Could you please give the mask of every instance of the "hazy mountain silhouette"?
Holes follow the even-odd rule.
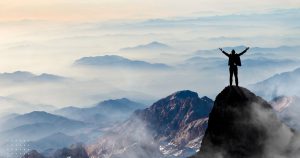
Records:
[[[17,71],[10,73],[4,72],[6,73],[0,73],[0,81],[18,82],[55,82],[67,80],[69,78],[67,78],[60,76],[51,74],[43,73],[39,75],[36,75],[30,72],[24,71]]]
[[[260,69],[264,70],[265,69],[275,69],[273,65],[276,65],[283,68],[288,68],[297,66],[300,63],[296,60],[288,59],[274,59],[267,57],[246,57],[243,61],[243,66],[247,67],[248,68],[244,70],[250,69],[250,73],[254,70],[260,71]],[[182,66],[188,66],[189,68],[196,69],[194,68],[199,69],[199,68],[204,70],[208,69],[216,71],[217,70],[227,65],[223,58],[217,57],[200,57],[196,56],[185,60]],[[250,52],[248,56],[251,56]]]
[[[295,138],[299,143],[299,137],[292,130],[282,123],[280,122],[270,104],[243,87],[226,87],[216,98],[213,109],[209,116],[208,127],[203,138],[200,150],[193,158],[220,158],[218,157],[227,158],[262,158],[285,157],[293,157],[295,153],[299,152],[299,145],[295,144]]]
[[[0,105],[6,105],[0,107],[1,115],[8,115],[12,113],[12,112],[17,113],[26,113],[31,112],[35,110],[36,111],[48,111],[53,110],[57,107],[51,105],[41,104],[35,104],[20,100],[13,98],[0,96]],[[1,120],[0,122],[1,124]]]
[[[67,107],[60,109],[57,110],[53,113],[57,114],[73,119],[100,125],[110,124],[111,122],[122,121],[128,118],[135,110],[145,108],[145,105],[130,100],[126,98],[123,98],[119,99],[113,99],[102,101],[91,107],[84,108],[74,107]]]
[[[66,118],[62,116],[52,114],[42,111],[35,111],[21,115],[16,116],[9,119],[3,124],[3,127],[8,128],[12,128],[24,125],[36,124],[37,123],[43,123],[60,124],[58,123],[65,124],[74,124],[83,125],[83,122],[73,120]]]
[[[274,75],[262,81],[256,83],[252,85],[249,87],[259,95],[264,97],[265,98],[270,100],[276,97],[284,95],[288,96],[292,96],[297,95],[300,93],[300,89],[298,85],[300,81],[300,68],[298,68],[292,71],[284,72],[277,74]]]
[[[65,132],[69,134],[79,132],[77,131],[81,129],[87,127],[87,124],[83,122],[69,119],[61,116],[51,114],[46,112],[40,111],[36,111],[21,115],[17,115],[17,116],[6,120],[1,126],[1,130],[0,135],[3,143],[12,139],[17,139],[36,140],[50,135],[59,132]]]
[[[153,53],[156,53],[158,51],[164,51],[171,50],[173,49],[169,46],[165,44],[155,41],[152,42],[144,45],[140,45],[133,47],[122,48],[121,51],[141,51],[141,53],[144,51],[153,51]]]
[[[95,67],[114,68],[121,68],[140,69],[170,69],[171,67],[165,64],[159,63],[149,63],[144,61],[138,60],[133,60],[125,58],[120,56],[114,55],[106,55],[104,56],[84,57],[77,60],[74,63],[75,66],[90,66]]]
[[[300,46],[287,46],[283,45],[285,46],[273,47],[274,48],[263,47],[253,47],[252,46],[251,51],[253,53],[249,54],[249,57],[262,57],[266,58],[272,56],[276,56],[280,57],[280,56],[283,52],[287,57],[291,57],[297,55],[297,53],[300,49]],[[207,50],[198,50],[193,54],[198,55],[199,55],[203,57],[216,57],[218,56],[214,53],[218,51],[218,49],[209,49]],[[229,51],[233,49],[239,52],[246,48],[242,45],[239,46],[225,47],[224,48],[225,51]]]
[[[39,152],[43,152],[50,149],[52,150],[56,150],[62,148],[70,146],[78,142],[85,142],[87,139],[74,136],[70,136],[60,132],[58,132],[38,140],[28,142],[28,144],[32,150],[33,148]]]

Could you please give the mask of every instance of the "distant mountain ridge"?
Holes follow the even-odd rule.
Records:
[[[57,107],[51,106],[53,105],[38,104],[34,104],[24,101],[23,101],[16,99],[8,97],[1,97],[0,95],[0,104],[5,106],[0,107],[1,114],[8,115],[6,114],[11,114],[12,110],[15,113],[26,113],[34,111],[34,110],[39,111],[50,111],[55,109]]]
[[[74,136],[70,136],[60,132],[58,132],[43,138],[36,141],[32,141],[28,142],[28,144],[31,148],[40,152],[44,152],[48,150],[53,150],[62,148],[71,146],[72,144],[76,144],[76,143],[85,141],[85,139],[83,138],[78,138]]]
[[[73,119],[91,123],[98,123],[102,124],[109,123],[122,120],[128,118],[131,113],[138,109],[144,108],[146,106],[145,105],[130,100],[126,98],[122,98],[120,99],[112,99],[103,101],[94,105],[90,107],[85,108],[71,107],[67,107],[54,111],[55,114],[57,114]]]
[[[254,53],[249,54],[252,56],[261,57],[267,57],[271,55],[280,55],[277,53],[284,53],[289,56],[289,55],[294,54],[295,56],[300,49],[300,46],[298,45],[293,46],[283,45],[284,46],[274,47],[251,47],[250,51]],[[194,54],[197,55],[202,55],[202,57],[216,57],[216,52],[220,52],[219,51],[216,47],[215,49],[199,50],[195,51]],[[237,45],[239,46],[231,46],[222,48],[227,52],[230,53],[233,48],[237,53],[238,53],[244,50],[247,46],[241,45]]]
[[[153,53],[157,53],[154,51],[165,51],[173,49],[169,46],[165,44],[155,41],[152,42],[144,45],[140,45],[133,47],[122,48],[121,51],[141,51],[142,54],[142,51],[153,51]]]
[[[0,80],[4,80],[14,82],[54,82],[66,80],[67,78],[61,76],[45,73],[39,74],[41,75],[36,75],[30,72],[24,71],[17,71],[10,73],[4,72],[6,73],[0,73]]]
[[[101,67],[108,68],[106,67],[115,68],[122,68],[141,69],[170,69],[171,67],[165,64],[159,63],[149,63],[144,61],[138,60],[133,60],[125,58],[120,56],[114,55],[107,55],[103,56],[85,57],[83,57],[75,61],[74,64],[76,66],[86,66]]]
[[[274,75],[264,80],[251,85],[250,84],[250,89],[254,91],[261,96],[265,98],[270,100],[276,97],[284,95],[288,96],[292,96],[297,95],[300,93],[300,88],[297,86],[300,81],[300,68],[297,68],[292,71],[284,72],[277,74]]]
[[[0,138],[2,141],[4,148],[6,143],[10,143],[10,139],[25,139],[29,141],[28,143],[31,149],[33,149],[45,156],[54,154],[61,148],[67,147],[73,144],[80,142],[88,143],[97,135],[101,135],[106,128],[110,128],[117,123],[126,119],[137,109],[141,108],[145,108],[145,105],[132,101],[126,98],[119,99],[111,99],[100,102],[88,108],[66,107],[53,112],[54,114],[42,111],[34,111],[29,113],[16,115],[10,115],[6,116],[1,124]],[[34,151],[32,154],[36,154]]]
[[[71,120],[67,118],[61,116],[55,115],[42,111],[36,111],[32,112],[17,116],[6,121],[7,122],[5,126],[4,124],[5,127],[11,128],[23,125],[38,123],[54,123],[65,122],[67,123],[76,122],[80,123],[77,121]]]
[[[1,124],[2,130],[1,128],[0,136],[3,142],[8,141],[11,139],[21,139],[34,140],[39,139],[58,132],[67,132],[71,134],[87,126],[87,124],[83,122],[69,119],[61,116],[51,114],[46,112],[40,111],[36,111],[22,115],[18,115],[7,120]]]

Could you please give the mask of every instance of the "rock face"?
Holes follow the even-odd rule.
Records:
[[[277,112],[277,114],[280,119],[281,120],[290,127],[298,131],[300,131],[300,114],[299,116],[300,110],[300,106],[299,108],[300,102],[300,97],[294,96],[290,97],[286,96],[280,96],[275,98],[269,103],[274,107],[274,108]]]
[[[217,96],[212,110],[209,116],[208,127],[203,138],[200,150],[193,158],[266,158],[286,156],[290,152],[292,140],[297,137],[292,131],[292,130],[280,122],[271,106],[268,103],[245,88],[232,86],[234,87],[227,87]]]
[[[54,153],[53,158],[65,158],[69,157],[74,158],[89,158],[89,157],[83,145],[81,144],[74,144],[76,145],[72,145],[70,148],[66,148],[60,149],[58,150]]]
[[[33,150],[25,154],[22,158],[69,158],[67,157],[74,158],[89,158],[89,157],[83,145],[83,144],[78,143],[73,145],[69,148],[65,148],[54,151],[47,154],[45,156],[39,153],[35,150]]]
[[[39,153],[35,150],[33,150],[25,154],[22,158],[46,158],[44,156]]]
[[[91,157],[106,158],[120,157],[125,158],[137,158],[144,157],[142,158],[176,157],[186,157],[195,153],[200,146],[200,142],[207,126],[208,115],[212,108],[213,102],[212,100],[206,97],[199,98],[197,93],[186,90],[174,93],[169,96],[158,101],[148,108],[142,110],[138,110],[126,121],[122,124],[115,127],[113,129],[108,135],[102,137],[93,145],[88,148],[88,152]]]
[[[175,136],[179,130],[184,128],[188,124],[201,118],[206,118],[211,110],[213,101],[211,100],[207,100],[206,101],[207,97],[199,98],[197,93],[190,91],[179,91],[165,98],[160,100],[155,103],[150,107],[144,110],[135,111],[135,115],[143,121],[147,123],[147,124],[151,129],[155,129],[156,133],[156,137],[169,137],[171,138]]]

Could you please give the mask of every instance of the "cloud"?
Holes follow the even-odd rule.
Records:
[[[295,144],[291,146],[292,140],[296,137],[298,137],[297,133],[294,133],[290,128],[285,125],[275,121],[277,119],[275,114],[275,117],[274,115],[274,111],[261,108],[260,107],[262,106],[252,105],[252,121],[250,122],[266,131],[267,136],[268,136],[264,143],[264,154],[263,152],[264,157],[268,158],[279,157],[285,158],[289,158],[297,156],[298,155],[291,155],[287,154],[289,150],[299,150],[300,146]],[[300,143],[300,140],[296,140],[299,141]]]

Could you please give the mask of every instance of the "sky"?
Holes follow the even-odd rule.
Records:
[[[1,0],[0,5],[0,17],[1,21],[11,21],[27,19],[34,20],[68,21],[92,21],[96,20],[101,21],[127,19],[142,19],[157,18],[176,17],[198,15],[217,15],[239,13],[251,13],[264,12],[275,9],[283,9],[296,8],[300,6],[300,2],[296,0],[264,0],[260,1],[238,0],[224,1],[226,0],[190,0],[186,1],[176,0],[162,0],[158,1],[146,0],[141,1],[137,0],[86,0],[82,1],[78,0],[71,1],[67,0],[28,0],[24,1],[12,0]]]

